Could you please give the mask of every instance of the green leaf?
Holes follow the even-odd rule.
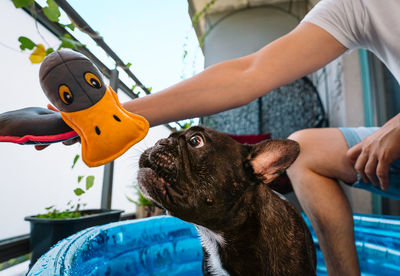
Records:
[[[74,193],[78,196],[79,196],[85,193],[85,191],[80,188],[76,188],[75,190],[74,188]]]
[[[26,37],[22,36],[21,35],[18,39],[18,40],[21,44],[20,45],[20,49],[23,50],[27,49],[32,50],[35,46],[36,48],[36,43],[33,42],[33,41]]]
[[[31,6],[33,4],[34,0],[12,0],[13,3],[16,8],[21,8]]]
[[[53,48],[49,48],[47,49],[46,50],[46,56],[55,51],[54,50]]]
[[[47,0],[47,7],[43,8],[43,12],[50,21],[57,22],[59,21],[60,13],[59,7],[58,7],[57,3],[53,0]]]
[[[141,192],[137,185],[137,184],[133,186],[136,191],[137,196],[138,194],[138,199],[137,201],[131,198],[126,195],[127,200],[133,203],[138,206],[151,206],[153,205],[151,201],[144,197],[144,196]]]
[[[130,68],[132,65],[132,63],[128,62],[125,66],[126,68]]]
[[[81,212],[77,211],[61,211],[55,210],[47,214],[40,214],[35,217],[41,218],[52,219],[65,219],[81,217],[82,216]]]
[[[75,25],[72,23],[68,24],[65,26],[67,27],[72,31],[76,30],[75,29]]]
[[[72,38],[71,35],[67,34],[63,35],[65,36],[59,38],[61,41],[62,42],[58,48],[58,50],[62,48],[76,49],[78,46],[82,46],[84,45],[80,43]]]
[[[75,25],[72,23],[64,25],[66,24],[61,24],[60,22],[60,26],[64,28],[68,28],[73,31],[75,30]]]
[[[139,199],[139,205],[146,206],[151,206],[152,204],[152,202],[146,198],[144,196],[140,191],[138,195],[139,195],[138,201]]]
[[[152,87],[149,87],[147,88],[150,93],[152,91]]]
[[[93,176],[87,176],[86,179],[86,190],[88,190],[93,186],[95,177]]]
[[[135,90],[136,86],[137,85],[133,85],[131,89],[132,91]]]
[[[187,122],[181,127],[184,129],[188,129],[191,125],[191,123]]]
[[[80,183],[84,176],[78,176],[78,183]]]
[[[53,208],[54,208],[55,205],[54,205],[44,208],[48,211]]]
[[[73,163],[71,168],[74,168],[75,165],[79,159],[80,155],[78,153],[74,158]],[[79,184],[79,179],[78,182]]]
[[[126,195],[127,200],[130,202],[136,204],[134,205],[139,205],[139,202],[136,201]]]

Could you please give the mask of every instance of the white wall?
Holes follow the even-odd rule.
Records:
[[[30,146],[7,143],[0,143],[0,240],[6,238],[17,235],[29,233],[29,224],[24,221],[24,216],[44,212],[44,207],[56,204],[62,209],[70,199],[76,198],[72,191],[76,186],[78,175],[95,175],[95,185],[88,193],[82,196],[82,201],[88,203],[87,208],[98,208],[100,204],[103,168],[88,168],[81,160],[72,171],[71,167],[74,156],[81,151],[80,143],[69,147],[59,144],[51,146],[47,149],[39,152]],[[19,48],[18,36],[27,36],[37,43],[41,43],[42,40],[37,31],[33,19],[23,11],[14,7],[11,1],[2,0],[0,4],[0,81],[1,85],[0,96],[0,113],[16,109],[32,106],[46,107],[48,101],[39,85],[38,71],[40,66],[31,64],[29,60],[29,53],[21,52]],[[144,141],[134,146],[122,157],[116,161],[115,170],[115,184],[113,194],[113,208],[119,208],[134,211],[135,207],[125,199],[125,195],[132,195],[132,190],[129,186],[136,177],[135,165],[141,152],[157,140],[168,135],[170,131],[161,126],[152,129]],[[39,26],[40,32],[52,47],[57,48],[58,40],[45,29]]]
[[[251,54],[276,39],[292,30],[298,24],[298,20],[293,16],[280,10],[268,7],[261,7],[251,9],[243,10],[229,16],[225,19],[216,24],[214,28],[207,34],[203,47],[205,59],[205,67],[215,64],[222,61]],[[208,16],[208,29],[226,14],[213,14]]]

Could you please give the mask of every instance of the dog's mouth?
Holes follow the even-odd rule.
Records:
[[[177,184],[177,166],[175,160],[176,160],[173,154],[169,152],[157,151],[150,149],[143,154],[139,162],[139,171],[138,178],[139,186],[144,196],[146,197],[155,203],[164,207],[170,203],[175,205],[176,201],[184,196],[184,194],[179,188]]]

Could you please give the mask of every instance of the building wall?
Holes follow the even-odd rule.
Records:
[[[206,36],[204,42],[203,51],[205,58],[205,67],[226,60],[247,55],[253,53],[272,41],[289,32],[298,24],[298,19],[294,16],[280,10],[266,6],[248,9],[240,11],[207,15],[207,25],[208,29],[212,28]]]
[[[294,14],[288,13],[284,8],[269,6],[254,7],[256,8],[245,9],[220,13],[214,13],[206,16],[207,33],[205,37],[203,49],[205,60],[204,66],[207,67],[213,64],[226,60],[250,54],[256,51],[281,36],[289,32],[296,27],[299,22],[299,18]]]

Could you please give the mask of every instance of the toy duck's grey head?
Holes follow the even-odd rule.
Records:
[[[71,112],[86,109],[98,102],[104,96],[106,89],[100,72],[90,60],[85,56],[77,52],[69,50],[62,50],[52,53],[46,57],[41,66],[39,74],[41,86],[51,103],[55,105],[60,111]]]
[[[81,54],[68,50],[62,50],[51,54],[45,58],[39,71],[41,85],[47,97],[59,110],[64,121],[77,132],[81,139],[83,160],[89,166],[97,166],[102,165],[113,160],[122,154],[133,145],[145,137],[149,128],[149,124],[145,118],[127,111],[122,107],[115,92],[108,86],[104,85],[100,72],[91,61]]]

